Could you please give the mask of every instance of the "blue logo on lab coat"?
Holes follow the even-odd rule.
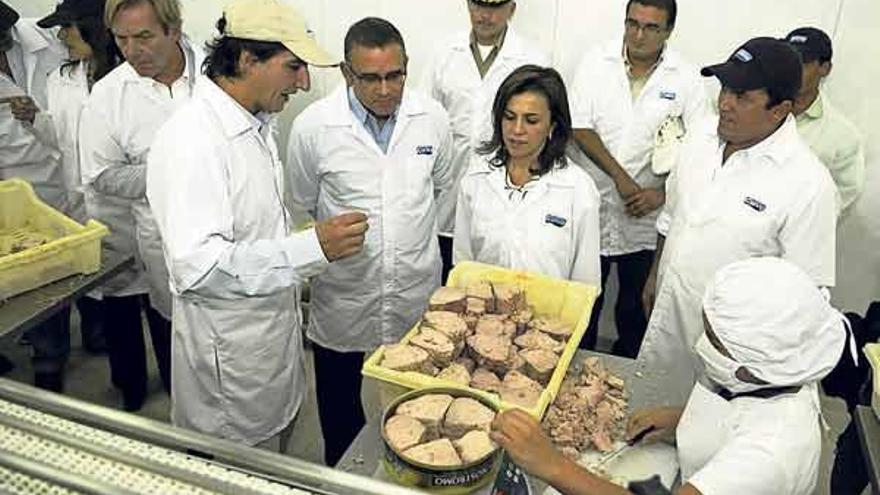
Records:
[[[547,214],[545,218],[545,223],[549,223],[558,227],[563,227],[567,223],[567,219],[550,214]]]
[[[747,196],[744,200],[744,204],[745,204],[756,211],[762,212],[766,209],[766,205],[760,201],[754,198]]]
[[[431,145],[423,145],[421,146],[417,146],[416,150],[416,154],[419,155],[425,155],[429,156],[433,154],[433,146]]]
[[[676,98],[676,92],[672,91],[665,90],[660,92],[660,97],[661,99],[670,100],[675,100]]]

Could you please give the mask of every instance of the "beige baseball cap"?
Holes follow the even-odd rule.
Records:
[[[311,32],[307,29],[305,19],[296,8],[279,0],[231,0],[224,8],[224,16],[226,20],[225,36],[260,41],[281,43],[295,55],[310,65],[325,67],[334,66],[340,63],[339,59],[331,55],[314,40]]]

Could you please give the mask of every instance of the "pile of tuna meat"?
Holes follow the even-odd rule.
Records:
[[[384,425],[385,437],[391,448],[405,459],[438,468],[455,468],[481,460],[498,448],[491,440],[488,433],[496,412],[474,399],[466,397],[455,398],[446,394],[427,394],[400,404]]]
[[[481,281],[465,288],[441,287],[430,298],[429,311],[425,313],[419,325],[419,332],[408,343],[393,345],[386,348],[381,366],[400,371],[413,371],[497,394],[506,402],[526,407],[534,406],[551,377],[573,329],[570,325],[552,318],[536,317],[527,303],[524,290],[519,286]]]
[[[571,371],[564,381],[554,403],[550,406],[543,420],[543,427],[556,446],[573,459],[579,458],[581,452],[590,449],[606,452],[613,450],[614,442],[623,439],[625,432],[627,413],[627,403],[623,380],[612,373],[603,365],[599,358],[591,357],[584,360],[579,371]]]

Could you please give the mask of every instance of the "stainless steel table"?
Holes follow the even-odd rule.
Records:
[[[380,417],[370,418],[337,465],[338,470],[369,477],[380,475],[379,469],[383,448],[380,436]],[[611,370],[624,379],[630,396],[629,401],[630,409],[637,409],[662,402],[662,394],[652,386],[638,374],[635,360],[595,352],[579,350],[572,362],[572,366],[579,366],[583,359],[590,356],[596,356],[601,357],[603,361]],[[530,479],[534,494],[542,493],[546,485],[538,479]]]
[[[876,494],[880,494],[880,421],[869,406],[857,406],[854,412],[854,419],[856,422],[859,437],[867,468],[872,486],[872,493]]]
[[[92,274],[71,276],[13,297],[0,303],[0,338],[18,335],[38,325],[82,296],[111,278],[133,262],[133,256],[116,254],[104,250],[102,254],[102,263],[100,269]]]

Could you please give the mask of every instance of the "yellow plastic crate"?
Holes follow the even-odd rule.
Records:
[[[74,274],[89,274],[99,270],[101,263],[101,238],[109,233],[107,227],[91,219],[85,225],[81,225],[44,203],[37,197],[29,183],[20,179],[0,180],[0,236],[16,230],[36,232],[48,238],[44,244],[0,257],[0,301]]]
[[[516,284],[525,290],[527,301],[534,309],[537,316],[555,317],[572,326],[574,330],[560,358],[555,370],[536,405],[526,411],[540,419],[558,392],[570,363],[587,328],[593,305],[599,291],[597,287],[549,277],[538,274],[519,271],[473,262],[461,262],[451,271],[447,285],[463,288],[474,282],[485,280],[497,283]],[[400,372],[379,366],[384,354],[385,346],[381,346],[367,359],[362,370],[363,375],[378,380],[380,397],[383,407],[396,397],[410,389],[419,389],[438,386],[462,388],[483,396],[501,409],[521,407],[502,401],[498,395],[415,372]],[[418,324],[400,340],[407,344],[418,332]]]

